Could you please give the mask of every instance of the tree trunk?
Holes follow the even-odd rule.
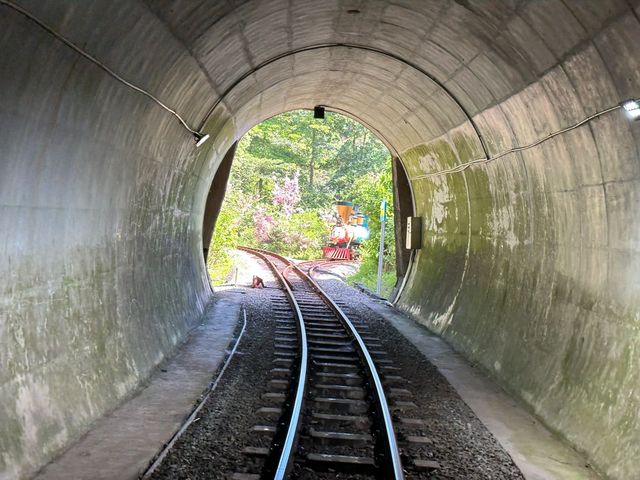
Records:
[[[365,147],[367,139],[368,132],[366,129],[363,133],[363,135],[359,149],[358,154],[358,159],[360,163],[362,162],[364,154]]]
[[[317,130],[313,129],[312,134],[311,158],[309,165],[309,184],[310,188],[313,188],[314,178],[314,170],[316,155],[316,131]]]

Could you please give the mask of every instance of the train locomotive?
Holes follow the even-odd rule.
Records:
[[[352,202],[341,201],[336,203],[336,222],[332,229],[329,239],[328,244],[322,248],[323,258],[334,260],[355,260],[359,258],[359,248],[362,242],[369,239],[368,216],[358,212]]]

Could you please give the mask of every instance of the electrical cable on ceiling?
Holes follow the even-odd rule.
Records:
[[[0,4],[4,5],[20,13],[32,21],[73,50],[99,67],[121,83],[149,98],[165,110],[175,116],[186,129],[196,137],[198,147],[202,144],[209,136],[190,127],[186,122],[176,111],[169,107],[154,95],[126,80],[92,55],[86,52],[56,31],[51,27],[25,9],[9,0],[0,0]]]
[[[593,114],[577,123],[550,134],[527,145],[515,147],[500,153],[494,156],[476,159],[470,161],[451,168],[432,173],[420,175],[410,178],[411,181],[439,176],[454,173],[462,172],[472,166],[490,163],[509,154],[515,153],[535,147],[559,135],[575,129],[596,118],[613,111],[623,108],[622,103]]]

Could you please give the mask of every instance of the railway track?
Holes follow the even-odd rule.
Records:
[[[513,461],[435,368],[420,355],[379,311],[373,301],[334,280],[323,279],[322,284],[336,301],[334,305],[304,273],[313,277],[314,268],[322,267],[325,261],[304,262],[293,268],[288,260],[268,252],[245,249],[250,254],[262,258],[273,274],[266,272],[264,266],[255,265],[266,284],[265,290],[249,290],[243,285],[230,291],[237,301],[245,295],[243,303],[247,311],[241,332],[223,368],[209,390],[141,477],[159,480],[209,478],[229,480],[292,479],[298,480],[347,478],[357,480],[387,479],[426,480],[432,478],[500,478],[518,480],[524,478]],[[365,345],[376,370],[379,383],[369,373],[356,334]],[[375,391],[381,391],[386,397],[386,418]],[[390,449],[388,432],[395,434],[396,451]],[[209,394],[222,379],[216,396]],[[228,373],[221,379],[228,364]]]
[[[299,267],[277,254],[260,250],[240,248],[260,258],[269,266],[282,288],[272,299],[272,307],[276,324],[275,355],[269,389],[262,397],[266,405],[258,410],[265,424],[256,425],[253,431],[270,437],[270,446],[247,446],[245,455],[261,458],[260,473],[236,473],[231,477],[238,480],[301,478],[335,478],[336,472],[343,472],[351,478],[404,479],[404,470],[382,378],[386,378],[388,383],[400,378],[376,339],[368,335],[366,326],[350,320],[341,308],[329,298],[315,281]],[[394,409],[410,406],[411,402],[394,401]],[[423,467],[430,471],[438,466],[426,461]],[[421,467],[420,462],[410,461],[410,468]],[[403,388],[390,388],[402,396]],[[310,269],[315,263],[307,263]]]

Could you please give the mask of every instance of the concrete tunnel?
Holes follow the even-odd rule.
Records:
[[[158,363],[171,354],[201,317],[212,296],[202,256],[204,210],[215,173],[232,145],[254,125],[277,113],[319,105],[353,117],[372,129],[389,147],[409,182],[400,188],[400,214],[423,217],[422,248],[413,253],[397,305],[475,362],[611,479],[635,479],[640,451],[640,122],[632,122],[620,102],[640,97],[640,2],[636,0],[334,0],[251,0],[227,2],[188,0],[79,2],[0,0],[0,470],[9,478],[29,476],[136,389]],[[197,148],[192,130],[211,137]]]

